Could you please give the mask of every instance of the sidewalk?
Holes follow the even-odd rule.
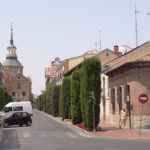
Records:
[[[121,129],[114,127],[104,124],[101,124],[102,131],[97,131],[95,134],[93,133],[94,136],[99,137],[111,138],[116,139],[127,139],[138,140],[136,139],[150,140],[150,132],[141,131],[141,132],[137,129],[138,130],[134,129]]]

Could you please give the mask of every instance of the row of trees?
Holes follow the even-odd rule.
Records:
[[[11,97],[9,96],[5,90],[1,87],[0,88],[0,112],[6,104],[11,101],[12,101]]]
[[[73,124],[76,124],[83,123],[85,127],[89,130],[91,130],[96,127],[97,127],[99,122],[100,106],[100,97],[101,91],[100,87],[101,85],[100,80],[101,66],[100,62],[98,58],[92,57],[94,58],[87,59],[78,67],[70,74],[64,76],[61,86],[55,85],[51,83],[48,84],[45,91],[39,96],[37,101],[38,103],[39,109],[51,114],[54,116],[61,116],[63,120],[64,119],[71,119]]]

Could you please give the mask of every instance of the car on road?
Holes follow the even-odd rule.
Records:
[[[7,127],[11,125],[15,125],[24,126],[22,125],[31,126],[32,124],[32,119],[30,114],[26,112],[16,112],[12,114],[9,114],[8,116],[8,114],[4,117],[3,122],[3,127]]]

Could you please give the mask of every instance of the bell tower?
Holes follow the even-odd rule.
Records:
[[[16,48],[14,44],[13,35],[13,28],[11,24],[10,31],[11,35],[10,36],[10,45],[11,46],[7,47],[8,53],[7,57],[12,58],[16,58],[17,60]]]

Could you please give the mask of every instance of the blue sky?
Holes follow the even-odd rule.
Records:
[[[150,11],[150,1],[146,0],[83,0],[5,0],[1,0],[0,9],[0,59],[3,61],[7,52],[6,47],[8,46],[10,37],[9,27],[11,22],[13,22],[14,30],[14,38],[17,49],[18,56],[24,67],[25,75],[32,77],[33,87],[33,93],[39,94],[42,89],[44,89],[44,66],[53,59],[58,56],[62,59],[79,55],[90,49],[95,48],[95,43],[98,38],[98,31],[102,29],[102,48],[112,48],[114,44],[123,45],[128,45],[131,47],[135,47],[134,18],[134,4],[136,3],[138,11],[142,12],[138,14],[138,22],[139,38],[140,44],[150,39],[149,27],[150,25],[150,17],[145,14]]]

